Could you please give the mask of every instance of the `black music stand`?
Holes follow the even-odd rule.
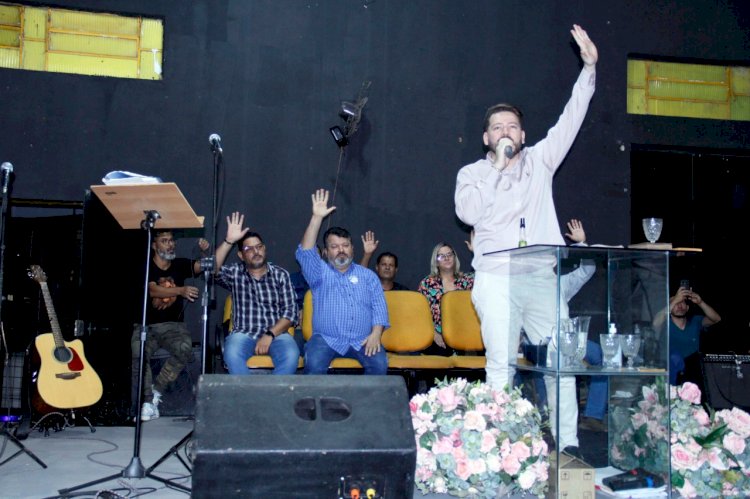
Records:
[[[152,474],[156,464],[145,470],[140,458],[141,414],[145,343],[147,335],[146,314],[148,299],[149,267],[151,258],[152,228],[203,228],[203,220],[196,215],[174,182],[158,184],[134,184],[91,186],[92,190],[124,229],[144,229],[147,233],[147,241],[142,319],[140,334],[140,348],[135,430],[133,455],[129,464],[121,472],[58,491],[62,497],[68,497],[71,492],[93,485],[119,478],[150,478],[188,493],[192,489]],[[172,452],[171,450],[156,463],[162,463]],[[182,445],[190,436],[191,432],[176,445]],[[181,459],[179,460],[190,470],[189,466]]]

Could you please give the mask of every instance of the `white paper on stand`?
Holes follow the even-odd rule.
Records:
[[[161,178],[157,177],[144,175],[126,171],[115,170],[108,173],[102,178],[102,182],[106,185],[146,184],[156,184],[162,182]]]

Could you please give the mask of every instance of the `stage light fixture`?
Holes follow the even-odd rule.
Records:
[[[341,148],[345,147],[348,143],[348,140],[339,126],[333,126],[329,130],[335,141],[337,145]]]

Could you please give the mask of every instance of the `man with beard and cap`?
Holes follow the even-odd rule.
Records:
[[[312,292],[313,310],[313,335],[305,345],[305,374],[326,374],[331,361],[337,357],[355,358],[364,368],[365,374],[386,374],[388,363],[385,351],[381,344],[381,333],[389,327],[387,307],[380,281],[374,272],[353,262],[353,247],[350,232],[340,227],[330,227],[323,235],[324,250],[323,259],[318,255],[315,244],[323,219],[335,210],[335,206],[328,207],[329,192],[319,188],[312,196],[312,216],[295,255]]]
[[[153,255],[149,265],[149,275],[148,292],[151,299],[146,314],[147,333],[144,348],[144,379],[143,388],[144,402],[141,409],[141,421],[148,421],[159,417],[158,407],[163,393],[170,383],[175,381],[192,356],[192,337],[184,321],[184,299],[193,302],[200,295],[197,287],[185,285],[185,280],[197,277],[201,271],[200,260],[193,260],[185,258],[176,258],[176,245],[172,230],[158,229],[153,234],[152,247]],[[136,325],[131,340],[133,380],[137,380],[139,375],[140,337],[141,325]],[[150,362],[152,354],[159,348],[165,349],[170,355],[156,377],[152,377]],[[209,248],[209,242],[201,238],[197,244],[204,256]]]
[[[265,244],[259,234],[243,227],[244,215],[235,211],[227,220],[227,231],[225,239],[216,249],[216,273],[217,283],[230,290],[232,298],[232,329],[224,343],[224,360],[230,374],[248,374],[252,371],[247,366],[247,360],[254,355],[270,355],[274,364],[273,374],[296,374],[300,352],[293,336],[287,330],[296,323],[298,312],[294,288],[288,271],[267,261]],[[231,249],[236,243],[238,248],[237,255],[241,261],[227,265],[223,265]]]
[[[486,350],[486,380],[495,390],[503,390],[513,379],[514,371],[509,364],[516,356],[521,328],[524,328],[532,343],[537,344],[546,338],[557,324],[557,281],[554,269],[555,260],[522,264],[503,251],[523,245],[565,245],[560,232],[552,192],[553,177],[568,153],[582,124],[595,89],[597,48],[580,26],[574,24],[571,33],[580,51],[583,67],[573,87],[572,94],[557,122],[542,140],[530,147],[524,147],[525,139],[521,112],[516,106],[502,103],[490,107],[485,114],[483,141],[488,150],[486,157],[462,168],[458,173],[454,198],[456,213],[460,220],[474,228],[475,233],[473,242],[475,278],[472,301],[480,319],[482,336]],[[559,383],[559,433],[556,437],[558,448],[578,456],[576,387],[574,376],[561,376]],[[545,376],[552,412],[549,421],[555,421],[557,414],[555,380],[553,376]],[[561,300],[559,318],[568,318],[567,304]],[[525,220],[525,235],[520,233]],[[557,425],[551,424],[554,433]]]

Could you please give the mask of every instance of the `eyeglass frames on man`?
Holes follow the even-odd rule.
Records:
[[[259,244],[254,246],[247,245],[242,247],[242,251],[245,252],[251,252],[258,253],[262,252],[265,247],[266,246],[262,243]]]

